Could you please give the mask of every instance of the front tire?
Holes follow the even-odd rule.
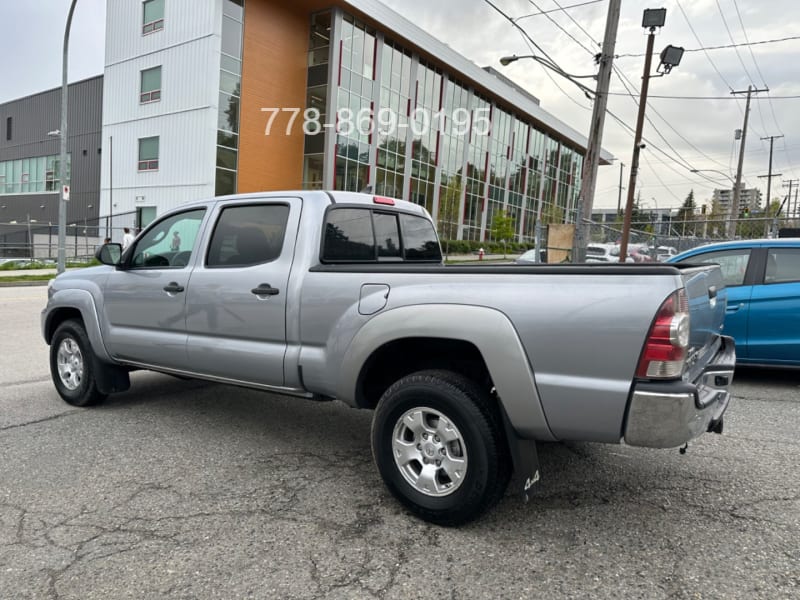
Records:
[[[54,333],[50,348],[50,371],[57,391],[64,401],[74,406],[85,407],[102,402],[107,396],[98,390],[95,375],[95,357],[87,334],[81,321],[70,319],[60,324]]]
[[[449,371],[430,370],[415,373],[400,379],[383,394],[375,412],[372,425],[372,450],[377,467],[390,492],[412,512],[427,521],[441,525],[459,525],[477,518],[495,504],[503,495],[511,474],[510,458],[498,410],[485,391],[466,377]]]

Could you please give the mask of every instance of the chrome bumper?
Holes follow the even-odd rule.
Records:
[[[714,359],[706,366],[701,375],[693,384],[681,381],[658,383],[641,382],[636,384],[629,403],[624,439],[628,445],[658,448],[668,448],[680,446],[710,430],[721,431],[722,418],[731,398],[729,387],[733,379],[735,360],[735,346],[732,338],[722,336],[722,344]]]

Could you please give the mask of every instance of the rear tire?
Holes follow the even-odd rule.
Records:
[[[413,513],[425,520],[440,525],[458,525],[476,519],[501,499],[511,476],[510,457],[498,410],[485,391],[466,377],[449,371],[429,370],[415,373],[402,378],[390,387],[383,395],[374,414],[372,426],[372,450],[377,467],[390,492]]]
[[[50,371],[57,391],[64,401],[74,406],[84,407],[94,405],[103,401],[107,396],[98,390],[95,375],[96,359],[83,324],[77,320],[71,319],[60,324],[54,333],[50,348]]]

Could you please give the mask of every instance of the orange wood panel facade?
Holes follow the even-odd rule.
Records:
[[[307,72],[307,58],[310,14],[308,8],[300,4],[271,0],[248,0],[245,15],[238,177],[238,192],[242,193],[267,190],[300,189],[302,178],[303,148],[302,114],[296,119],[289,136],[285,135],[290,113],[281,113],[275,120],[269,136],[264,133],[269,114],[261,108],[305,108]]]

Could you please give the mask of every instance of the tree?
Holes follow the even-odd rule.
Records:
[[[513,240],[515,233],[514,219],[506,212],[501,212],[494,215],[491,226],[491,233],[493,241],[502,241],[504,248],[504,258],[506,258],[506,245],[508,241]]]
[[[695,217],[696,207],[694,199],[694,193],[691,189],[680,209],[678,211],[676,219],[680,224],[682,235],[696,235],[695,226],[696,228]]]
[[[444,239],[445,243],[445,256],[447,257],[449,253],[449,241],[456,238],[459,218],[458,218],[460,203],[463,188],[460,175],[456,175],[449,178],[447,184],[442,190],[440,196],[437,214],[437,227],[440,237]]]
[[[713,238],[724,235],[726,228],[726,212],[723,208],[718,200],[711,200],[711,209],[709,213],[707,213],[707,225],[706,229],[708,234]]]

